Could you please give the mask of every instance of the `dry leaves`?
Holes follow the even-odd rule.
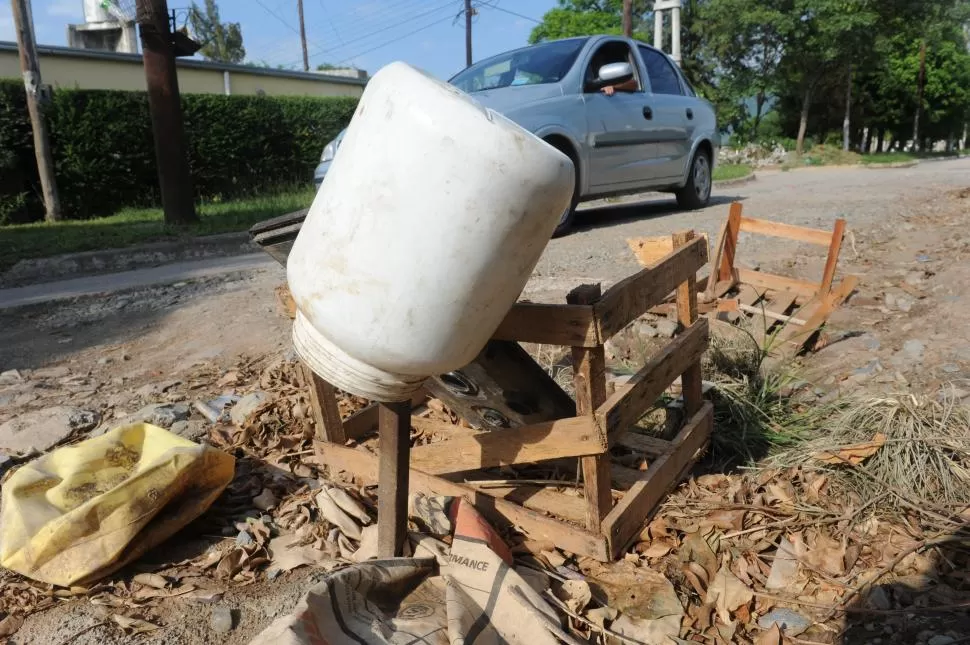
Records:
[[[876,433],[871,441],[859,443],[841,447],[836,452],[822,451],[813,456],[814,458],[822,463],[834,465],[859,465],[866,459],[874,455],[886,442],[887,438],[885,434],[881,433]]]

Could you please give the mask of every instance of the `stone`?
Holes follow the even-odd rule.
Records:
[[[24,381],[23,377],[19,371],[15,369],[13,369],[0,372],[0,385],[11,385],[20,383]]]
[[[909,312],[912,308],[914,303],[913,299],[909,298],[905,296],[898,296],[896,299],[896,308],[900,311],[905,312]]]
[[[680,327],[679,323],[668,319],[659,319],[655,325],[656,329],[659,336],[667,338],[672,338],[676,333]]]
[[[98,413],[70,406],[53,406],[22,414],[0,425],[0,449],[10,453],[28,453],[34,450],[43,452],[50,449],[76,432],[85,432],[95,427],[101,419]]]
[[[169,430],[182,437],[193,441],[197,441],[207,435],[208,431],[205,422],[197,420],[182,420],[174,422]]]
[[[108,357],[103,357],[98,359],[97,364],[103,366],[110,364],[112,362],[110,358]]]
[[[925,349],[925,343],[919,340],[911,339],[904,343],[902,350],[907,356],[917,361],[922,360]]]
[[[659,334],[657,328],[650,324],[645,322],[639,322],[636,327],[636,333],[642,337],[651,338],[655,337]]]
[[[243,425],[253,413],[270,399],[271,395],[263,391],[257,390],[242,397],[232,408],[230,412],[230,417],[233,423],[239,426]]]
[[[236,545],[240,547],[245,547],[251,545],[255,543],[253,536],[247,531],[240,531],[237,535],[235,539]]]
[[[36,379],[57,378],[63,378],[70,375],[70,370],[64,366],[57,366],[55,367],[51,367],[36,369],[30,373],[31,377]]]
[[[863,343],[866,348],[870,351],[876,351],[880,349],[881,345],[879,339],[874,336],[870,334],[863,335]]]
[[[919,285],[923,283],[925,278],[925,273],[922,271],[913,271],[906,274],[904,281],[907,285],[915,286]]]
[[[277,499],[271,490],[266,487],[259,496],[254,497],[252,501],[254,506],[262,511],[268,511],[275,507],[277,503]]]
[[[812,624],[811,620],[797,612],[787,608],[775,608],[763,616],[758,621],[758,626],[764,629],[770,629],[773,625],[777,625],[789,637],[797,636],[809,628]]]
[[[2,453],[0,453],[0,477],[1,479],[8,469],[12,467],[15,463],[14,459],[10,456]]]
[[[937,634],[928,639],[927,645],[949,645],[955,642],[955,640],[953,637],[941,634]]]
[[[941,366],[941,370],[945,373],[951,374],[960,372],[962,370],[959,366],[952,363],[948,363]]]
[[[217,605],[212,607],[210,626],[214,632],[224,634],[230,632],[234,626],[232,610],[222,605]]]
[[[884,296],[884,301],[886,306],[890,309],[895,308],[896,304],[896,295],[890,292],[887,292]]]
[[[872,609],[885,610],[891,609],[892,605],[891,601],[885,589],[880,586],[872,588],[865,598],[865,606]]]
[[[149,423],[163,428],[170,429],[176,422],[187,420],[189,416],[190,410],[188,403],[175,403],[173,404],[149,404],[128,417],[127,416],[126,423]]]

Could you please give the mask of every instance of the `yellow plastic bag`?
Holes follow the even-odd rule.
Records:
[[[210,447],[199,445],[151,424],[136,424],[120,427],[76,445],[60,448],[27,464],[12,474],[3,486],[0,513],[0,565],[33,579],[61,586],[82,585],[104,577],[171,537],[174,533],[204,512],[234,477],[234,457]]]

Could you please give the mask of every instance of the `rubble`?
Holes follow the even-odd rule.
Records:
[[[66,440],[76,433],[84,432],[95,427],[100,419],[100,415],[96,412],[71,406],[60,405],[39,409],[22,414],[0,425],[0,449],[8,453],[30,453],[36,451],[44,452]]]

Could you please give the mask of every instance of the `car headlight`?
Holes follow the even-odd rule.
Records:
[[[330,141],[324,148],[321,157],[321,162],[325,162],[332,161],[335,155],[337,147],[336,141]]]

